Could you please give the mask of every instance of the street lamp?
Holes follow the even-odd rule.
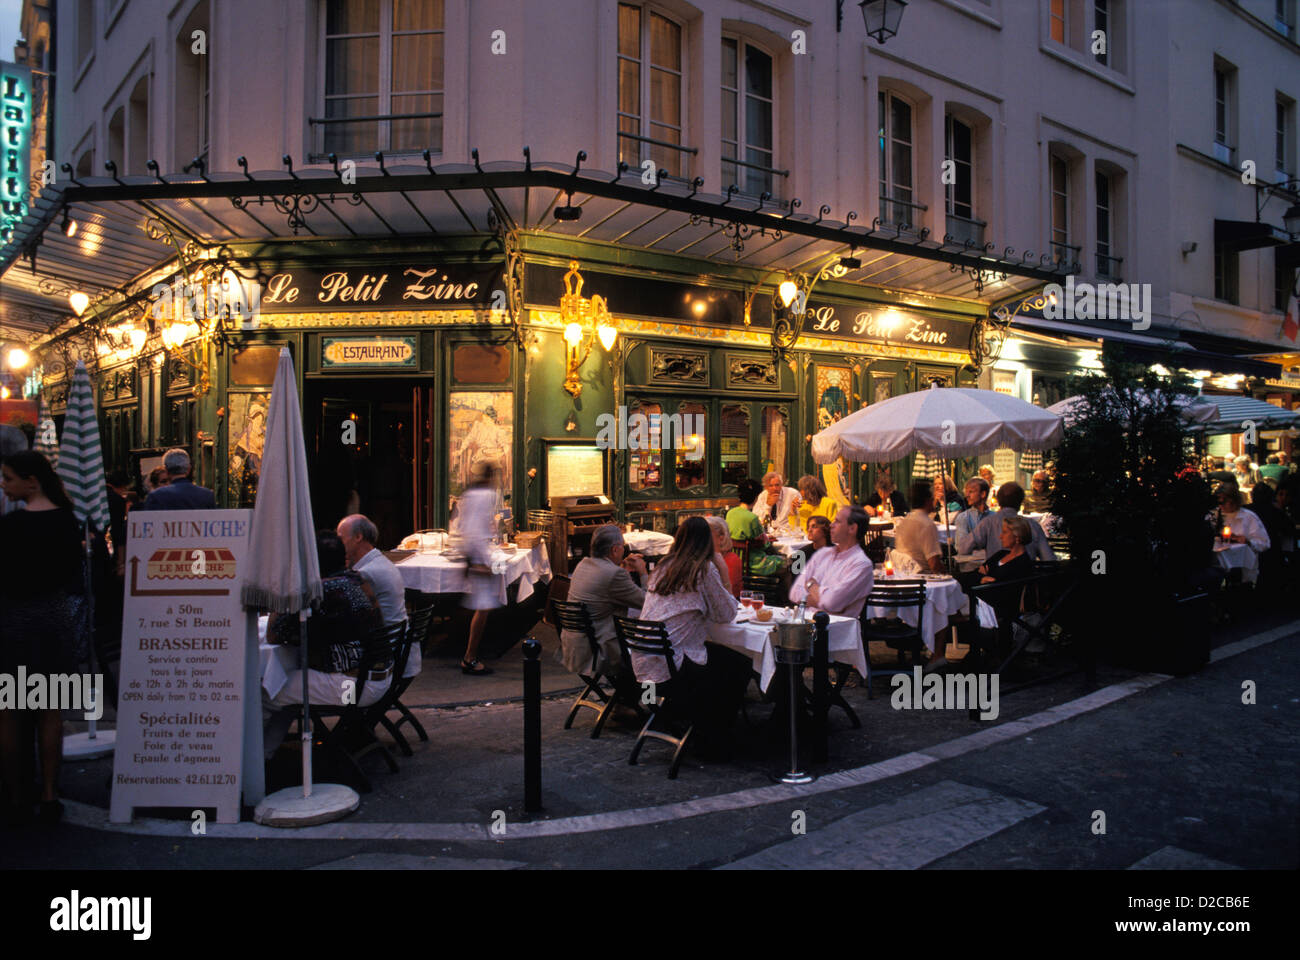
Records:
[[[897,35],[902,16],[908,0],[863,0],[858,5],[862,12],[867,35],[875,40],[882,45],[890,38]],[[843,13],[843,0],[837,0],[837,33],[840,29]]]
[[[1294,204],[1287,209],[1283,215],[1283,219],[1284,227],[1288,233],[1293,236],[1300,235],[1300,204]]]

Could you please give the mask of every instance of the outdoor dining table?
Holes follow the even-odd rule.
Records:
[[[774,538],[772,545],[778,552],[787,557],[791,557],[797,552],[801,552],[811,545],[811,541],[804,535],[794,535]]]
[[[1214,548],[1216,559],[1222,568],[1226,571],[1237,569],[1242,570],[1242,580],[1246,583],[1253,583],[1258,577],[1258,556],[1254,550],[1249,544],[1241,543],[1231,543],[1216,541]]]
[[[926,588],[926,601],[921,613],[921,632],[927,647],[932,654],[935,650],[937,635],[949,625],[949,618],[955,614],[969,614],[969,597],[956,579],[945,575],[924,574],[920,575],[892,577],[885,575],[878,575],[875,580],[876,587],[887,586],[893,582],[923,580]],[[914,608],[875,607],[868,605],[867,610],[868,617],[881,617],[896,616],[910,626],[916,626],[917,613]],[[990,609],[984,618],[991,614]]]
[[[437,553],[416,553],[396,563],[406,588],[429,594],[460,594],[468,591],[467,561],[462,558],[453,558]],[[516,549],[508,552],[493,547],[492,556],[493,574],[498,582],[502,604],[507,603],[507,587],[519,580],[517,602],[525,601],[533,594],[536,583],[550,579],[551,571],[545,540],[538,540],[532,549]]]
[[[774,619],[766,623],[756,622],[754,611],[741,607],[732,622],[708,624],[708,640],[747,656],[752,660],[762,690],[766,691],[777,668],[773,645],[777,617],[788,617],[791,612],[784,608],[774,608]],[[863,649],[858,619],[831,615],[828,626],[829,661],[849,664],[866,675],[866,656]]]

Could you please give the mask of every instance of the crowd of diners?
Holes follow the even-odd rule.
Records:
[[[1014,481],[997,487],[995,508],[988,480],[976,474],[960,492],[951,480],[913,482],[907,500],[884,475],[865,504],[838,503],[818,478],[807,474],[791,488],[780,474],[768,473],[761,481],[741,480],[736,503],[722,516],[694,517],[681,521],[669,550],[649,572],[643,558],[628,551],[621,528],[608,524],[593,532],[589,554],[574,567],[567,600],[586,604],[596,631],[603,667],[619,687],[634,694],[644,682],[670,683],[664,660],[634,653],[624,665],[612,617],[626,614],[665,624],[676,670],[674,699],[683,702],[696,727],[702,757],[726,757],[730,751],[728,736],[753,668],[748,658],[707,641],[708,625],[734,620],[747,562],[750,575],[784,578],[790,605],[804,603],[808,612],[858,618],[877,583],[877,571],[866,549],[874,518],[892,518],[895,543],[891,559],[908,558],[919,572],[943,572],[938,520],[952,523],[959,553],[983,552],[983,560],[966,580],[970,584],[1017,580],[1033,573],[1033,560],[1054,558],[1039,522],[1019,514],[1027,495]],[[574,673],[592,667],[588,638],[567,630],[561,632],[561,660]],[[810,541],[799,564],[775,549],[775,535],[797,533]],[[930,670],[944,665],[945,641],[926,665]],[[635,722],[635,711],[619,706],[614,719]],[[1039,498],[1048,495],[1045,472],[1034,490]]]
[[[1267,455],[1263,464],[1256,464],[1247,456],[1225,457],[1207,456],[1203,459],[1200,472],[1212,489],[1216,506],[1206,517],[1220,542],[1247,545],[1258,557],[1259,582],[1262,587],[1272,587],[1280,576],[1284,556],[1295,553],[1297,539],[1297,528],[1300,524],[1300,474],[1290,456],[1284,451]]]

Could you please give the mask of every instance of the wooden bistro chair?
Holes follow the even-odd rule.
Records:
[[[410,611],[407,628],[397,662],[394,667],[394,676],[389,691],[376,705],[377,720],[392,737],[403,755],[409,757],[413,755],[410,745],[399,728],[408,722],[420,740],[426,742],[430,739],[421,723],[402,702],[400,698],[412,684],[415,677],[402,677],[412,649],[423,644],[430,630],[435,610],[433,603]],[[395,710],[401,715],[394,723],[386,714]]]
[[[757,591],[764,594],[764,606],[786,606],[788,602],[787,592],[781,578],[776,576],[751,574],[746,566],[742,573],[742,591]]]
[[[407,630],[407,621],[377,628],[368,636],[359,666],[354,703],[341,705],[311,705],[312,723],[327,731],[320,738],[324,750],[353,775],[362,792],[371,792],[372,786],[358,762],[372,752],[380,752],[392,774],[400,771],[397,761],[383,743],[374,735],[374,726],[379,722],[372,712],[375,705],[363,707],[359,706],[367,681],[386,662],[394,672],[404,643]],[[327,728],[323,721],[333,717],[336,722],[332,728]],[[376,704],[384,703],[382,697]]]
[[[683,752],[693,730],[693,725],[688,717],[686,731],[680,736],[675,736],[666,727],[672,714],[670,700],[676,688],[677,672],[665,624],[660,621],[639,620],[617,616],[613,618],[625,667],[631,669],[630,651],[664,658],[669,676],[668,684],[656,684],[656,702],[650,706],[650,715],[637,737],[628,761],[629,765],[635,765],[640,752],[647,739],[652,738],[664,741],[674,746],[675,750],[668,769],[668,779],[676,779]],[[656,723],[662,720],[664,725],[656,729]]]
[[[564,729],[570,729],[579,709],[586,708],[597,711],[597,719],[591,734],[592,739],[598,738],[608,717],[619,700],[616,683],[607,666],[601,666],[602,653],[586,603],[560,600],[552,600],[551,604],[556,620],[555,626],[557,630],[571,630],[582,634],[587,638],[592,654],[592,667],[586,672],[577,674],[586,685],[573,704],[564,724]],[[607,692],[601,686],[601,680],[608,681],[611,689]]]
[[[925,581],[903,581],[887,584],[876,582],[864,605],[860,618],[862,637],[868,670],[866,680],[868,697],[873,698],[872,681],[875,674],[908,674],[920,661],[920,656],[925,647],[923,635],[923,611],[926,600]],[[899,667],[872,668],[869,645],[870,641],[882,641],[897,652]],[[888,609],[895,613],[910,608],[916,609],[916,626],[910,626],[900,618],[871,616],[868,612],[871,607]],[[911,665],[905,661],[909,654],[912,660]]]

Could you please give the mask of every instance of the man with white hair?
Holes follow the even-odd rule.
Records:
[[[336,531],[343,543],[348,567],[358,573],[374,593],[384,625],[389,626],[406,620],[405,585],[395,566],[376,546],[379,535],[377,527],[369,518],[360,514],[352,514],[339,521]],[[418,676],[422,666],[422,654],[418,645],[413,643],[403,677]]]
[[[143,503],[133,509],[137,510],[173,510],[216,509],[214,491],[194,484],[191,478],[192,466],[188,453],[182,448],[173,448],[166,451],[163,458],[163,466],[169,478],[168,483],[151,491]]]
[[[754,513],[765,526],[770,518],[775,525],[784,525],[797,526],[797,517],[796,512],[801,503],[800,494],[793,488],[784,486],[784,480],[780,473],[771,470],[762,477],[763,493],[760,494],[752,508]]]

